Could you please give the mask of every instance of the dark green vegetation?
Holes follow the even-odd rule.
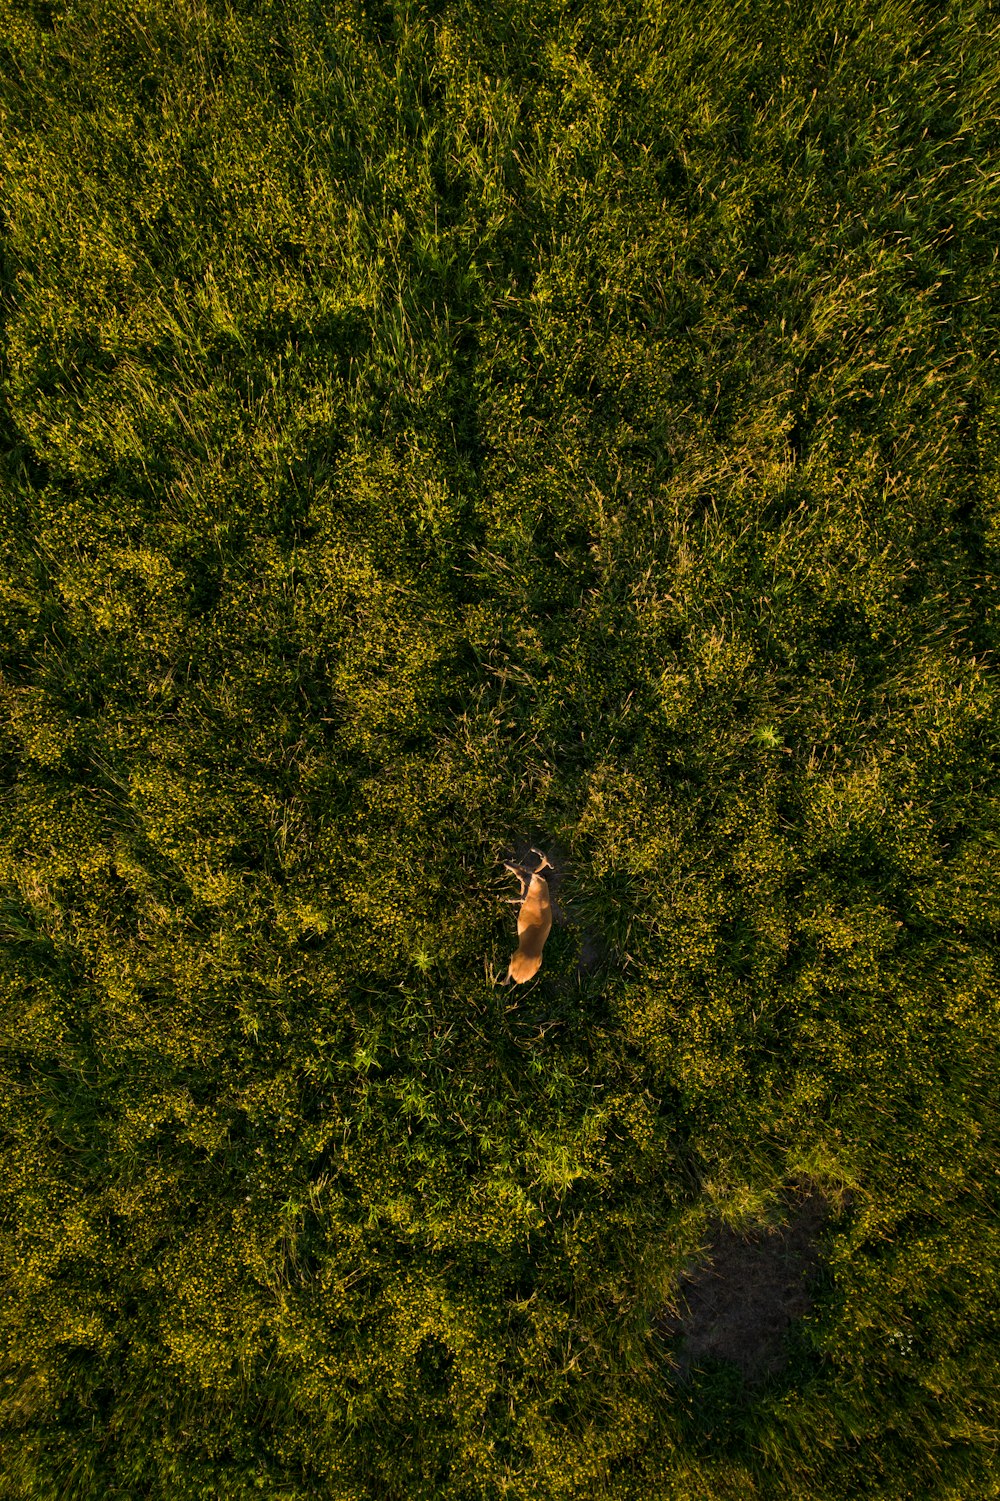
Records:
[[[999,1207],[995,1173],[1000,885],[1000,363],[1000,22],[988,0],[529,4],[523,1],[0,0],[0,442],[2,1197],[0,1492],[4,1497],[378,1501],[981,1498],[997,1495]],[[681,1271],[715,1235],[777,1220],[793,1182],[824,1199],[811,1306],[760,1381],[723,1356],[677,1376],[666,1330]],[[567,913],[531,986],[498,987],[515,939],[502,860],[521,838],[564,851]],[[604,958],[577,979],[577,959],[592,941]]]

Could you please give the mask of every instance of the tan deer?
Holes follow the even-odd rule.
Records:
[[[524,983],[537,973],[541,965],[543,948],[552,927],[552,911],[547,880],[539,873],[545,869],[553,869],[548,857],[533,847],[532,852],[540,857],[541,863],[527,880],[519,868],[504,862],[505,869],[516,875],[521,883],[522,889],[519,896],[506,899],[509,903],[520,903],[517,924],[519,947],[511,958],[506,982]]]

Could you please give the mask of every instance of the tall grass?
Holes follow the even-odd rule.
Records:
[[[0,758],[0,1136],[4,1192],[0,1318],[0,1491],[23,1501],[130,1497],[468,1501],[491,1498],[965,1500],[997,1496],[998,707],[1000,30],[990,0],[536,5],[523,0],[365,3],[0,0]],[[715,1224],[753,1224],[804,1178],[841,1206],[822,1238],[823,1275],[784,1371],[756,1387],[721,1365],[676,1381],[658,1319]],[[566,911],[532,988],[497,986],[513,937],[500,864],[521,838],[561,851]]]

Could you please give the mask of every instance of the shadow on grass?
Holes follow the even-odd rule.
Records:
[[[802,1321],[812,1307],[817,1278],[822,1269],[820,1237],[835,1208],[813,1185],[801,1181],[784,1194],[782,1225],[760,1225],[741,1233],[723,1225],[715,1231],[702,1259],[683,1273],[676,1306],[659,1317],[658,1329],[671,1351],[676,1400],[693,1439],[738,1442],[759,1398],[800,1384],[815,1367],[815,1358],[802,1337]]]

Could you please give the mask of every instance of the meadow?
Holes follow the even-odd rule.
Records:
[[[130,0],[0,0],[0,1497],[41,1501],[983,1501],[1000,1496],[1000,1048],[1000,18],[993,0]],[[516,938],[509,862],[535,845],[552,856],[558,916],[534,980],[501,984]]]

